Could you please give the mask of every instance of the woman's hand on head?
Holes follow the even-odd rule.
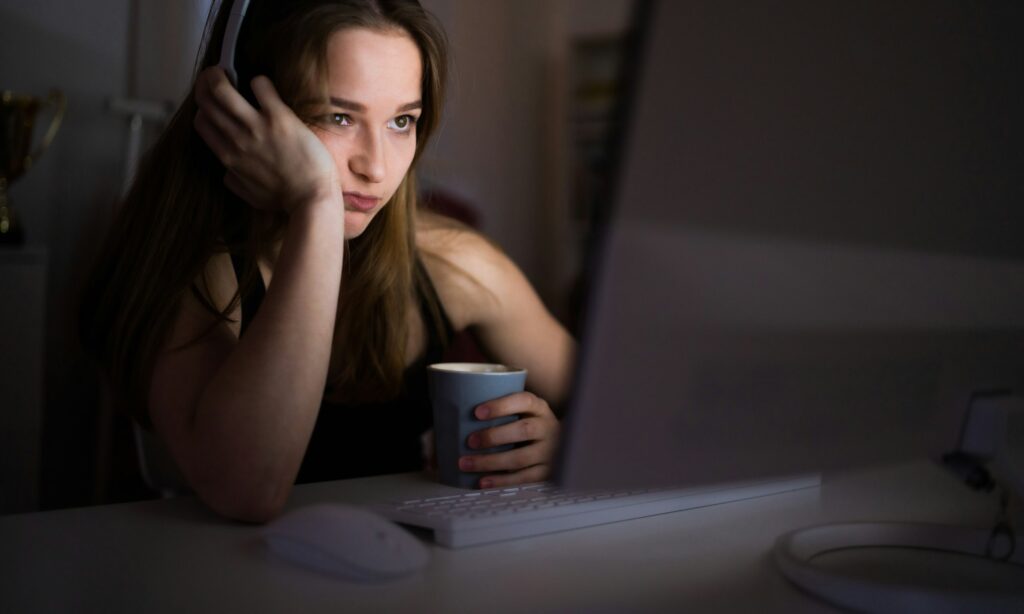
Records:
[[[461,471],[485,473],[479,484],[482,489],[542,481],[550,476],[552,460],[558,443],[560,428],[559,422],[546,401],[529,392],[520,392],[484,403],[473,411],[477,419],[488,420],[504,416],[518,415],[520,419],[500,426],[479,430],[470,435],[467,444],[470,449],[482,450],[507,444],[518,444],[516,448],[503,452],[468,455],[459,459],[459,467]]]
[[[252,80],[252,89],[261,108],[256,109],[237,91],[220,67],[210,67],[201,72],[195,84],[195,98],[199,109],[194,120],[194,128],[226,168],[225,183],[228,188],[255,208],[290,212],[302,204],[324,199],[333,199],[341,206],[342,192],[334,159],[324,145],[281,99],[268,77],[259,76]]]

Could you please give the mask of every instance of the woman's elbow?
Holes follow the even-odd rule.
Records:
[[[222,517],[236,521],[255,524],[263,524],[276,518],[281,514],[286,504],[291,488],[290,484],[286,487],[280,487],[268,488],[264,486],[255,488],[219,490],[203,489],[196,490],[200,498],[209,508]]]

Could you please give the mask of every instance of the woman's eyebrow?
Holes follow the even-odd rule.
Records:
[[[358,112],[366,112],[366,106],[360,103],[341,98],[331,96],[329,99],[332,105],[343,109],[352,110]]]
[[[363,113],[367,110],[366,106],[360,103],[342,98],[332,96],[329,99],[332,105],[344,109],[351,110],[356,112]],[[422,101],[418,100],[413,102],[407,103],[399,106],[396,112],[401,112],[418,109],[422,108]]]

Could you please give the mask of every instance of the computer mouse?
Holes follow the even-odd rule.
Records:
[[[317,504],[289,511],[265,526],[263,536],[272,553],[283,559],[301,566],[344,579],[359,581],[387,580],[402,577],[424,567],[429,559],[429,551],[419,540],[397,525],[375,513],[356,506],[339,504]]]

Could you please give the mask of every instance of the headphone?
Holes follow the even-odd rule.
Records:
[[[221,50],[221,56],[218,65],[224,70],[232,84],[237,87],[237,74],[235,68],[235,51],[244,16],[250,4],[250,0],[233,0],[233,3],[225,32]]]

